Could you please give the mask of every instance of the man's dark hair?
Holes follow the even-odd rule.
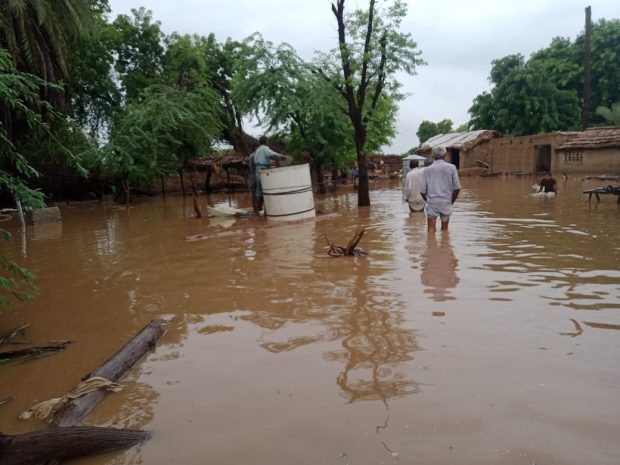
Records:
[[[302,152],[307,152],[311,154],[312,152],[312,150],[308,147],[304,147],[302,150]]]
[[[411,160],[409,166],[412,169],[416,168],[420,165],[419,164],[418,160]]]
[[[259,144],[262,145],[266,144],[267,140],[267,137],[263,135],[259,139]]]

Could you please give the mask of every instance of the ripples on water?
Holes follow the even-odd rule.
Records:
[[[40,271],[41,298],[6,314],[6,326],[23,321],[34,322],[34,337],[77,340],[75,348],[36,366],[51,378],[64,374],[55,386],[39,386],[24,364],[3,380],[11,393],[22,392],[1,424],[2,430],[25,428],[10,419],[31,401],[59,395],[153,317],[171,320],[164,344],[133,373],[126,393],[92,414],[92,422],[153,429],[158,435],[140,451],[117,455],[113,463],[168,463],[172,448],[183,463],[203,463],[199,445],[208,432],[210,463],[230,463],[251,459],[256,463],[291,463],[294,456],[320,440],[325,451],[315,453],[320,463],[359,453],[356,464],[401,459],[406,463],[423,456],[423,463],[517,463],[525,457],[551,456],[566,464],[574,458],[603,465],[614,447],[605,439],[618,432],[620,412],[616,406],[620,317],[620,248],[618,207],[614,204],[590,205],[580,196],[581,184],[565,185],[556,199],[530,197],[528,180],[466,179],[447,234],[427,235],[423,215],[408,214],[397,185],[372,191],[372,209],[357,209],[356,193],[345,190],[317,201],[321,211],[341,213],[336,219],[266,228],[262,219],[192,219],[192,206],[174,197],[143,202],[127,210],[94,205],[64,207],[62,228],[29,231],[25,245],[18,238],[6,252]],[[367,231],[360,245],[370,253],[367,258],[328,258],[325,237],[344,245],[362,225]],[[577,435],[601,455],[577,452],[573,446],[556,453],[537,443],[537,425],[558,442]],[[248,207],[248,196],[211,196],[209,203]],[[458,462],[447,445],[474,448]],[[580,431],[595,424],[600,437],[595,441]],[[186,243],[184,237],[203,233],[213,239]],[[597,391],[597,400],[583,403],[584,394]],[[497,446],[514,449],[512,455],[494,452]],[[257,441],[271,447],[256,456]],[[556,386],[551,396],[542,386]]]

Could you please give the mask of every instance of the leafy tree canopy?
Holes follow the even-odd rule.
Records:
[[[105,148],[104,169],[111,175],[131,183],[140,185],[147,184],[162,175],[174,172],[184,166],[188,160],[204,153],[216,140],[221,129],[220,122],[215,111],[217,95],[206,86],[200,86],[190,92],[164,85],[153,85],[144,90],[137,100],[129,104],[115,125],[110,141]]]
[[[575,130],[580,128],[580,115],[583,98],[583,60],[584,34],[582,33],[573,41],[567,38],[555,37],[549,46],[536,52],[527,60],[520,54],[510,55],[493,61],[489,78],[492,88],[476,97],[469,111],[471,116],[469,126],[476,129],[495,129],[509,135],[520,135],[561,130]],[[601,20],[592,25],[592,41],[591,100],[593,109],[600,107],[610,108],[616,102],[620,101],[620,20]],[[595,124],[605,124],[604,115],[597,111],[589,119]]]
[[[474,129],[494,129],[510,136],[516,136],[563,130],[571,130],[579,128],[579,104],[576,92],[572,90],[561,90],[547,78],[543,69],[538,62],[525,62],[524,57],[518,53],[494,61],[489,80],[495,85],[491,90],[476,97],[470,110],[471,119],[468,125]]]
[[[426,120],[422,121],[420,125],[416,134],[419,140],[420,145],[427,141],[429,139],[439,134],[444,134],[449,133],[453,131],[453,124],[452,120],[448,119],[444,119],[436,123]]]

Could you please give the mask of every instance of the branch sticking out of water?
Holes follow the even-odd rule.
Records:
[[[342,256],[365,256],[368,254],[360,248],[357,248],[358,243],[360,242],[365,232],[365,228],[359,228],[356,232],[352,239],[348,243],[346,247],[343,247],[335,244],[328,239],[326,234],[325,238],[329,246],[328,254],[335,257]]]

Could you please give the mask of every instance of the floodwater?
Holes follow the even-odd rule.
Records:
[[[85,420],[86,424],[148,429],[153,439],[133,449],[75,461],[84,465],[157,464],[280,465],[303,464],[613,465],[620,462],[620,208],[612,195],[590,205],[581,191],[602,182],[560,181],[561,194],[555,198],[531,197],[532,178],[465,178],[448,233],[428,238],[422,215],[408,215],[397,184],[372,190],[372,208],[358,209],[350,186],[316,201],[322,212],[340,212],[340,216],[315,222],[265,228],[263,219],[193,219],[191,202],[176,197],[144,199],[128,210],[93,204],[62,206],[63,225],[28,229],[24,240],[15,222],[3,223],[16,237],[12,244],[2,244],[2,252],[39,271],[40,297],[1,313],[0,331],[28,321],[27,339],[35,343],[70,338],[74,343],[63,353],[24,363],[0,366],[0,398],[13,396],[13,401],[0,407],[0,431],[13,434],[45,426],[16,419],[19,413],[37,402],[63,394],[117,350],[151,319],[165,319],[170,324],[158,347],[124,377],[124,392],[108,395]],[[344,245],[360,225],[367,228],[360,245],[370,253],[366,258],[329,258],[324,237]],[[202,205],[230,202],[223,194],[201,199]],[[230,205],[248,207],[249,197],[236,193]],[[184,237],[202,233],[210,238],[189,243]]]

